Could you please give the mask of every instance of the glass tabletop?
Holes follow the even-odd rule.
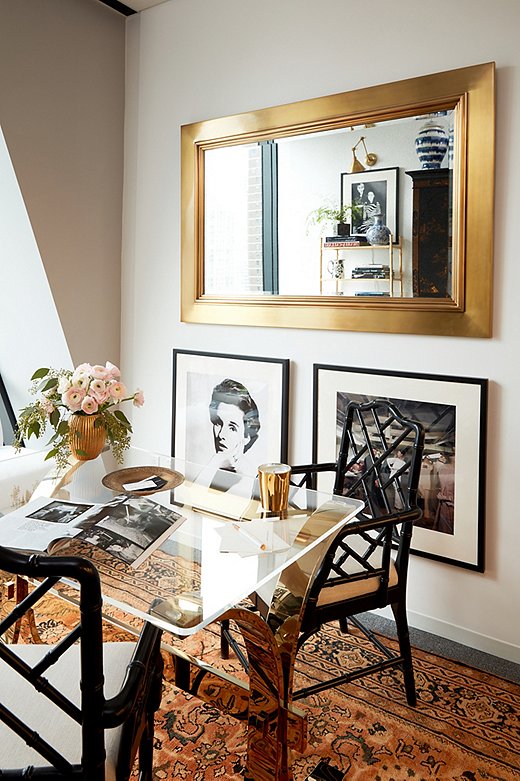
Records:
[[[290,487],[288,511],[278,514],[264,512],[258,497],[256,478],[223,471],[208,473],[205,467],[132,447],[125,455],[125,463],[117,466],[108,452],[94,460],[73,464],[65,474],[49,473],[39,484],[28,506],[51,508],[59,524],[64,524],[62,503],[71,501],[86,518],[79,535],[61,540],[52,550],[60,555],[82,555],[92,560],[100,571],[104,600],[124,611],[157,624],[166,630],[182,636],[198,631],[251,594],[275,588],[278,574],[305,556],[305,577],[308,582],[323,553],[323,542],[340,530],[346,522],[353,522],[363,503],[355,499],[324,494],[304,488]],[[39,509],[34,518],[45,517]]]

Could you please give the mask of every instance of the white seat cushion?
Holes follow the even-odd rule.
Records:
[[[81,755],[81,727],[7,666],[4,662],[0,662],[0,702],[61,753],[72,763],[79,763]],[[31,765],[42,767],[47,764],[44,759],[0,721],[0,769],[22,768]],[[74,645],[61,658],[58,663],[48,670],[44,677],[76,704],[80,703],[79,682],[79,645]],[[105,697],[109,698],[117,694],[123,682],[127,666],[135,647],[135,643],[107,643],[103,645],[104,653]],[[105,745],[107,755],[105,781],[115,781],[115,768],[121,728],[105,731]],[[51,645],[10,645],[11,649],[32,667],[48,651]]]

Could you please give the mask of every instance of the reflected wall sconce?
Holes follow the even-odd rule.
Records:
[[[366,170],[366,166],[373,166],[377,161],[377,155],[373,153],[368,152],[365,142],[365,137],[362,136],[352,149],[353,156],[352,163],[350,170],[350,173],[358,173]],[[358,159],[356,155],[356,149],[362,142],[365,152],[365,166]]]

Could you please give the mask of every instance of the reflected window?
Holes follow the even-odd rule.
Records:
[[[324,295],[452,298],[453,127],[455,110],[447,109],[431,114],[402,117],[362,126],[342,128],[211,149],[205,152],[204,293],[211,294],[310,296]],[[309,227],[309,218],[323,205],[347,208],[349,239],[362,247],[326,246],[325,239],[338,228],[334,221]],[[362,133],[378,156],[378,165],[350,174],[353,147]],[[392,235],[393,249],[370,245],[365,234],[379,216]]]
[[[210,150],[205,155],[205,292],[210,294],[221,293],[257,293],[263,291],[262,264],[262,185],[261,152],[258,143]]]

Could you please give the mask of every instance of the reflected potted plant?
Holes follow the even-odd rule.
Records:
[[[326,225],[332,225],[333,235],[350,236],[350,222],[353,217],[362,217],[364,208],[360,205],[354,204],[343,205],[339,207],[333,204],[327,203],[310,212],[307,218],[307,227],[320,226],[323,234],[326,230]]]

